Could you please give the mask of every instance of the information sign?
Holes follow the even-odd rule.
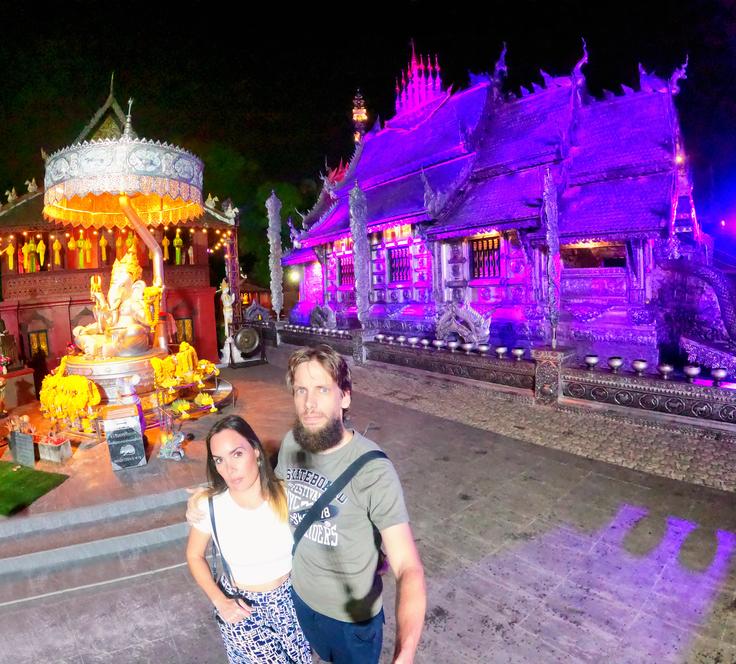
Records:
[[[122,406],[107,408],[103,422],[112,465],[114,470],[121,470],[146,465],[145,445],[141,431],[141,427],[136,406]]]
[[[10,445],[14,461],[19,464],[33,468],[35,465],[35,452],[33,439],[32,435],[14,431],[10,433]]]

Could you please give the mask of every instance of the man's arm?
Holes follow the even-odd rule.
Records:
[[[424,623],[426,607],[426,591],[423,568],[409,524],[403,523],[392,526],[381,531],[384,546],[390,566],[397,580],[396,599],[396,632],[394,656],[392,661],[396,664],[409,664],[413,661]]]

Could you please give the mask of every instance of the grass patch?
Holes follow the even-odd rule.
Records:
[[[58,486],[69,477],[63,474],[45,472],[18,465],[13,463],[0,461],[0,515],[9,516],[30,505],[36,500]]]

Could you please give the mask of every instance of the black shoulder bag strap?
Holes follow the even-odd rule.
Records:
[[[234,586],[234,580],[229,566],[222,552],[218,538],[214,513],[213,498],[212,496],[208,496],[208,502],[212,534],[212,539],[216,552],[221,560],[224,573],[229,583]],[[211,567],[213,578],[217,583],[218,580],[216,570],[216,562],[215,555],[213,555]]]
[[[324,509],[340,492],[353,478],[362,467],[371,460],[381,458],[388,458],[386,454],[379,450],[373,450],[363,454],[350,464],[346,469],[323,493],[318,500],[314,502],[297,526],[293,534],[294,540],[292,551],[292,556],[295,552],[298,544],[308,529],[317,519]]]

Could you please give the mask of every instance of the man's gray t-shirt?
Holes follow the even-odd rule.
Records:
[[[393,465],[386,459],[374,459],[367,463],[307,531],[297,547],[292,565],[292,584],[298,596],[315,611],[335,619],[347,622],[358,622],[370,619],[380,612],[382,583],[376,572],[380,539],[378,531],[409,521],[399,480]],[[286,482],[291,526],[293,530],[307,509],[351,463],[365,452],[380,449],[375,443],[356,432],[350,442],[340,449],[324,454],[306,453],[295,441],[290,431],[280,447],[276,474]]]

